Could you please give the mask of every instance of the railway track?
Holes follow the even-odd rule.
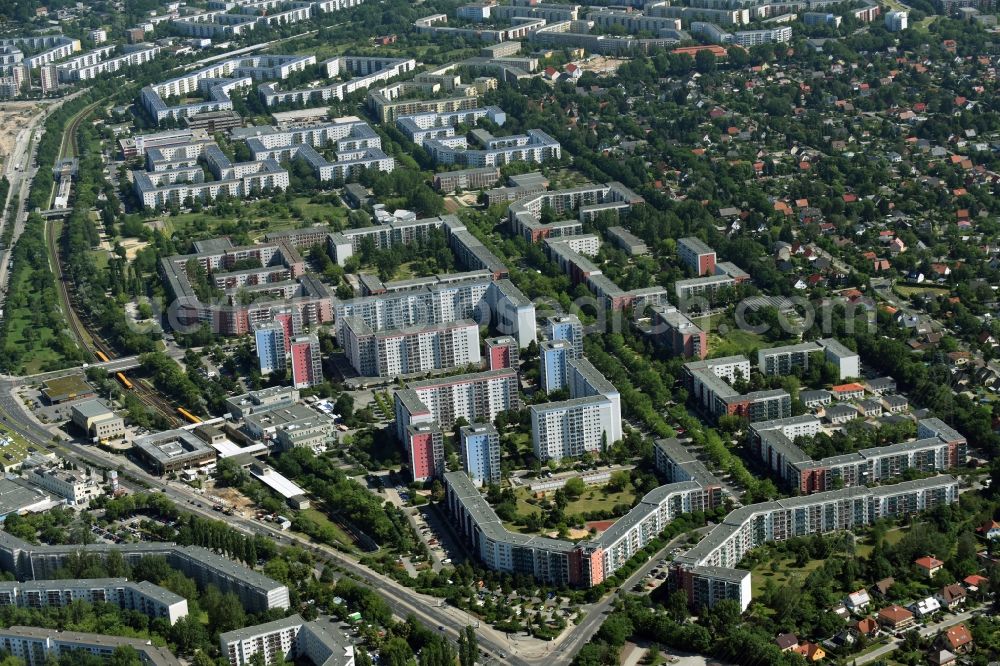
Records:
[[[89,360],[115,360],[119,355],[99,334],[84,323],[78,315],[68,285],[69,280],[64,272],[55,233],[48,233],[49,252],[55,264],[56,279],[66,311],[68,324],[79,345],[89,356]],[[133,376],[131,391],[143,404],[165,417],[174,427],[184,422],[177,417],[175,407],[151,387]],[[103,355],[104,359],[98,357],[98,352]]]

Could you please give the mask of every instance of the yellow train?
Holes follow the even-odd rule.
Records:
[[[183,408],[177,408],[177,412],[186,420],[192,423],[201,423],[203,420],[196,416],[187,410]]]

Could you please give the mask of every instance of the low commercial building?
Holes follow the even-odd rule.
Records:
[[[85,506],[89,504],[90,500],[103,494],[99,483],[100,479],[90,475],[90,470],[84,471],[72,469],[64,469],[56,466],[44,467],[31,467],[23,473],[23,478],[31,483],[64,499],[72,506]]]
[[[69,376],[48,380],[43,383],[42,393],[49,404],[56,405],[71,401],[95,398],[96,393],[93,387],[85,381],[82,375],[67,375]]]
[[[217,455],[216,450],[187,430],[179,429],[150,434],[134,440],[132,450],[143,463],[156,474],[163,475],[189,469],[201,467],[215,462]]]
[[[0,524],[4,521],[8,515],[15,514],[23,515],[29,513],[43,512],[59,504],[39,489],[30,486],[26,483],[0,477]]]
[[[102,441],[120,438],[126,434],[124,419],[116,414],[108,403],[101,399],[94,399],[75,404],[71,408],[71,420],[90,437],[98,439]]]

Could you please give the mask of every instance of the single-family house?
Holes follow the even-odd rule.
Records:
[[[991,540],[1000,538],[1000,523],[993,520],[989,520],[976,529],[977,533],[984,538]]]
[[[891,630],[896,631],[904,630],[914,625],[915,621],[913,613],[903,607],[896,605],[891,605],[880,610],[877,616],[878,621],[880,625]]]
[[[775,639],[776,644],[782,652],[789,652],[798,647],[799,643],[797,636],[791,633],[783,633],[778,635]]]
[[[870,606],[871,602],[870,596],[866,590],[862,589],[848,595],[844,602],[845,606],[853,612],[861,612]]]
[[[910,606],[910,610],[917,616],[923,618],[941,610],[942,606],[936,597],[927,597],[914,603]]]
[[[957,654],[964,654],[969,652],[973,646],[973,639],[969,630],[964,624],[959,624],[947,630],[943,636],[944,647],[949,650]]]
[[[918,570],[922,572],[927,578],[931,578],[944,567],[944,562],[932,556],[926,556],[917,559],[914,563]]]
[[[942,588],[938,593],[937,597],[943,607],[948,610],[953,611],[963,605],[967,596],[967,591],[960,583],[953,583]]]

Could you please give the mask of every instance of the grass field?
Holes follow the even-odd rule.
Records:
[[[22,356],[24,365],[22,374],[34,374],[40,371],[47,363],[59,361],[62,357],[54,348],[56,333],[39,319],[41,314],[32,304],[30,300],[22,306],[10,307],[11,299],[3,315],[9,319],[9,335],[6,341],[7,345],[27,350]],[[9,294],[29,294],[35,291],[32,285],[34,271],[20,271],[15,269],[10,275],[11,282]],[[47,230],[58,233],[58,227]]]
[[[247,222],[249,236],[254,239],[259,239],[269,232],[298,228],[307,225],[332,222],[346,218],[348,212],[346,208],[329,204],[312,203],[309,196],[294,198],[285,210],[284,205],[277,215],[267,200],[249,202],[244,205],[239,215],[217,216],[209,211],[183,213],[166,217],[163,221],[167,234],[176,233],[184,238],[194,234],[215,235],[221,232],[232,233],[227,227],[234,227],[242,220]]]
[[[908,530],[905,528],[895,528],[886,532],[884,540],[887,545],[895,545],[900,541]],[[870,543],[858,543],[856,546],[856,553],[858,557],[867,557],[872,552],[874,545]]]
[[[336,539],[343,545],[349,548],[354,548],[354,543],[350,536],[340,527],[329,519],[324,513],[314,508],[309,508],[300,512],[303,516],[313,521],[318,525],[329,528],[336,536]]]
[[[947,288],[929,286],[895,285],[893,288],[896,293],[904,297],[911,297],[915,295],[929,295],[940,296],[949,294],[951,290]]]
[[[752,597],[756,598],[761,594],[767,580],[772,580],[779,586],[792,584],[800,586],[811,572],[821,567],[825,560],[811,560],[802,567],[797,567],[794,558],[778,560],[778,568],[776,572],[771,570],[772,561],[768,561],[752,570]]]
[[[615,493],[604,493],[600,487],[589,487],[578,499],[569,502],[565,511],[566,515],[570,516],[588,512],[612,509],[615,505],[623,503],[633,507],[636,499],[634,491],[630,486],[623,491]],[[537,514],[542,513],[540,508],[527,502],[531,495],[529,488],[520,488],[515,492],[517,499],[517,510],[520,515]]]
[[[709,350],[712,357],[718,357],[747,354],[753,350],[774,345],[764,340],[762,336],[727,325],[725,330],[720,330],[720,325],[725,321],[724,315],[718,314],[691,320],[698,326],[707,333]]]

